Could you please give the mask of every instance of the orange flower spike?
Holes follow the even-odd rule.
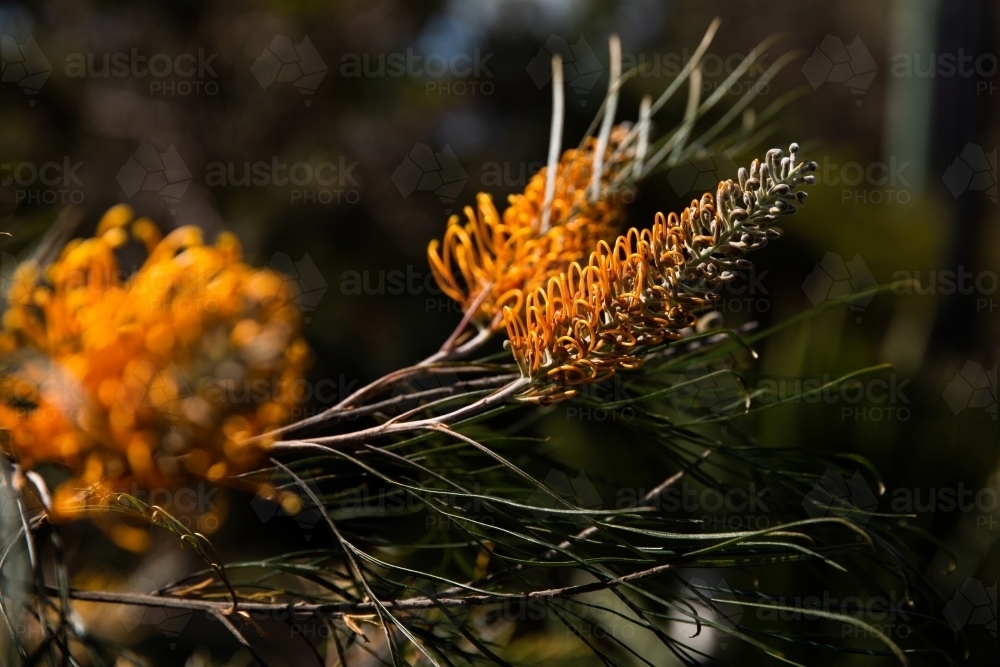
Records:
[[[583,269],[571,264],[565,272],[527,295],[524,316],[510,308],[503,311],[512,351],[524,375],[533,381],[521,399],[548,403],[570,397],[576,384],[596,382],[612,376],[616,371],[637,368],[642,362],[642,354],[665,341],[676,340],[695,322],[695,312],[718,298],[716,287],[735,278],[735,270],[750,265],[742,256],[779,235],[769,226],[781,215],[792,214],[807,195],[796,188],[814,182],[815,163],[794,163],[798,145],[791,145],[791,158],[782,159],[781,151],[770,150],[764,163],[754,162],[750,170],[740,169],[738,182],[721,182],[715,197],[708,192],[677,215],[657,215],[651,230],[630,229],[615,241],[613,247],[601,239]],[[573,294],[563,295],[563,285]]]

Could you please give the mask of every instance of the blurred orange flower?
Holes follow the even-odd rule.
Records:
[[[244,444],[245,439],[271,430],[290,420],[310,352],[300,333],[301,323],[293,285],[273,271],[243,264],[240,244],[233,234],[221,233],[214,245],[204,245],[200,228],[183,226],[164,236],[149,219],[134,220],[131,208],[119,204],[105,213],[93,238],[72,240],[51,266],[21,265],[10,284],[0,332],[0,443],[27,468],[47,461],[70,467],[76,484],[64,484],[55,492],[55,514],[72,514],[74,487],[111,488],[126,481],[147,487],[173,485],[190,476],[214,481],[257,464],[267,444]],[[128,245],[130,236],[145,247],[147,258],[137,272],[124,276],[115,255]]]

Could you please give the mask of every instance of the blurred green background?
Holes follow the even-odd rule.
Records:
[[[428,276],[424,249],[453,213],[487,190],[498,200],[521,189],[546,156],[550,115],[549,57],[559,51],[567,64],[566,148],[584,134],[608,85],[608,34],[620,34],[626,64],[646,67],[622,92],[618,117],[635,119],[641,95],[662,91],[693,51],[713,16],[723,18],[703,73],[707,95],[761,39],[783,35],[722,100],[736,101],[783,52],[798,49],[801,55],[764,87],[752,106],[759,112],[791,90],[799,95],[763,126],[770,131],[753,153],[686,164],[646,179],[628,210],[631,225],[649,225],[655,212],[676,210],[767,148],[800,141],[802,157],[819,162],[818,181],[802,213],[788,220],[785,237],[759,254],[753,274],[722,294],[725,323],[776,323],[828,298],[893,280],[917,279],[922,286],[832,311],[762,343],[759,363],[744,370],[751,387],[782,386],[888,361],[896,370],[880,375],[895,391],[785,406],[764,413],[746,426],[759,443],[863,454],[881,471],[887,491],[881,507],[900,489],[925,499],[942,490],[972,489],[978,500],[962,511],[928,500],[915,522],[956,553],[957,569],[944,577],[944,548],[926,573],[949,599],[968,577],[992,588],[993,629],[969,627],[970,664],[995,664],[1000,472],[996,372],[1000,346],[1000,220],[997,191],[1000,12],[995,2],[966,0],[843,1],[838,3],[501,0],[402,3],[386,0],[332,2],[0,0],[4,69],[0,92],[0,224],[4,271],[67,203],[83,208],[89,228],[112,203],[127,202],[166,228],[194,222],[214,234],[227,228],[238,233],[252,262],[283,270],[299,282],[309,317],[306,333],[316,355],[311,377],[331,379],[340,394],[435,350],[461,317]],[[649,488],[669,473],[623,453],[631,435],[569,405],[545,416],[548,454]],[[556,664],[589,664],[571,638],[534,638],[521,659]],[[172,639],[174,657],[206,645],[221,665],[234,649],[226,640],[190,630]],[[825,654],[816,665],[876,664],[870,657]],[[661,130],[678,122],[684,101],[678,98],[655,119]],[[314,397],[309,409],[318,410],[337,396]]]

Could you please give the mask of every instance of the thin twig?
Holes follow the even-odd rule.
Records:
[[[636,508],[649,507],[654,507],[663,493],[676,484],[690,472],[699,467],[713,452],[709,449],[705,451],[686,468],[679,471],[665,480],[645,495],[640,503],[636,504]],[[574,542],[587,538],[598,530],[598,526],[589,526],[574,536]],[[572,544],[568,539],[559,545],[562,549],[569,548]],[[550,550],[545,557],[550,558],[556,555],[555,550]],[[604,518],[605,523],[614,522],[614,516]]]
[[[485,388],[491,388],[504,385],[520,376],[513,373],[471,380],[457,382],[451,385],[436,387],[424,390],[395,395],[388,399],[356,408],[352,408],[329,414],[325,422],[333,422],[342,419],[354,419],[384,411],[402,404],[437,397],[441,395],[449,395],[466,389],[475,390]]]
[[[444,359],[454,349],[456,341],[463,332],[477,312],[479,308],[491,292],[493,287],[493,282],[489,282],[482,288],[480,292],[467,308],[460,323],[444,343],[436,354],[419,363],[418,366],[426,365]]]
[[[529,384],[530,380],[526,378],[519,378],[493,393],[473,403],[446,414],[410,422],[384,424],[355,432],[309,439],[301,441],[279,441],[271,445],[271,451],[290,451],[319,447],[327,449],[334,445],[359,442],[389,435],[424,430],[433,426],[446,425],[477,414],[506,401]]]
[[[454,374],[492,371],[491,367],[475,365],[452,366],[442,365],[423,365],[417,364],[390,373],[358,390],[335,405],[316,415],[286,425],[247,439],[243,443],[248,444],[260,442],[300,429],[324,423],[339,416],[353,414],[353,405],[364,399],[382,392],[389,387],[416,376],[426,374]],[[482,342],[481,333],[471,341],[456,348],[456,352],[473,343],[478,344]]]

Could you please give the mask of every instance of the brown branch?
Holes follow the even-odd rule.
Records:
[[[450,374],[485,372],[495,371],[495,367],[472,364],[459,366],[436,365],[423,365],[418,364],[392,372],[358,390],[335,405],[318,414],[283,426],[242,441],[247,444],[264,441],[300,429],[359,414],[362,409],[367,409],[379,404],[358,408],[352,407],[363,399],[381,393],[389,387],[420,374],[451,373]]]
[[[457,351],[455,346],[459,337],[465,330],[487,297],[491,294],[494,283],[490,282],[482,288],[480,293],[467,308],[459,324],[437,352],[418,364],[416,366],[423,366],[452,358],[452,354]],[[489,329],[483,329],[469,342],[474,344],[473,349],[487,340],[492,333]]]
[[[517,594],[474,595],[459,597],[422,596],[398,601],[381,601],[381,606],[390,611],[416,611],[444,607],[450,608],[483,606],[513,601],[564,598],[607,589],[658,575],[676,568],[676,563],[663,563],[649,568],[611,579],[600,580],[588,583]],[[231,601],[219,601],[177,598],[135,593],[81,590],[70,590],[70,598],[75,600],[149,607],[171,608],[207,612],[214,616],[231,608]],[[302,618],[337,618],[347,615],[368,615],[376,613],[379,607],[373,602],[341,603],[314,603],[292,602],[266,603],[240,600],[240,612],[255,614],[285,613]]]
[[[442,426],[473,416],[504,402],[528,385],[530,381],[526,378],[519,378],[491,394],[473,403],[446,414],[410,422],[396,423],[388,423],[354,432],[297,441],[279,441],[272,444],[270,450],[277,452],[319,448],[325,450],[331,449],[333,445],[362,442],[367,440],[394,434],[425,430],[431,428]]]

